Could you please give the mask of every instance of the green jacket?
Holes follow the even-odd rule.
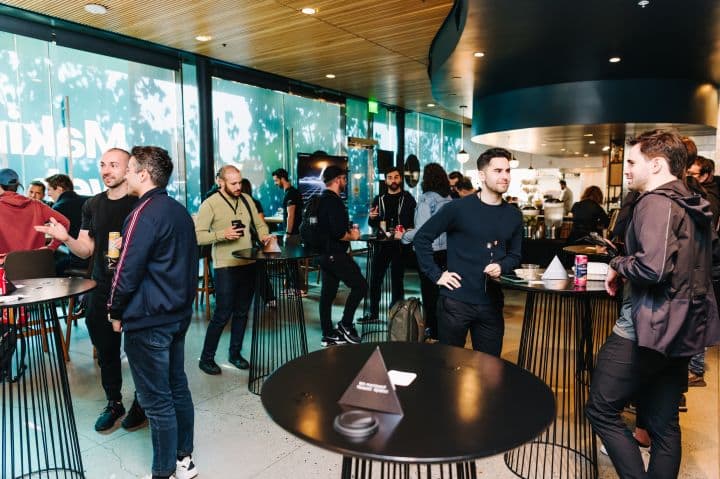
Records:
[[[203,245],[212,244],[212,257],[215,268],[238,266],[252,263],[252,261],[233,258],[232,252],[253,247],[249,228],[253,221],[261,239],[270,233],[265,222],[260,219],[252,198],[244,193],[243,195],[251,209],[250,213],[241,199],[229,198],[220,191],[208,197],[201,205],[195,223],[195,228],[198,244]],[[231,225],[231,221],[241,219],[246,228],[244,236],[236,240],[227,240],[224,236],[224,230]]]

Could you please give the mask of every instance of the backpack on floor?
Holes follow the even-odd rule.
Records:
[[[416,342],[423,342],[425,335],[425,323],[420,300],[414,296],[405,300],[397,301],[390,309],[388,318],[389,341]]]
[[[317,195],[310,198],[302,213],[302,218],[299,229],[301,239],[305,247],[314,250],[318,250],[321,248],[323,240],[323,235],[319,228],[318,219],[318,213],[320,200],[320,196]]]

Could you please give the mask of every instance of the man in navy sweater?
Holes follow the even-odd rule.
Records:
[[[504,273],[510,273],[520,264],[522,233],[522,215],[518,209],[501,200],[509,188],[511,152],[501,148],[492,148],[481,154],[476,163],[483,186],[481,192],[454,201],[444,206],[423,225],[415,235],[414,243],[420,270],[441,287],[437,314],[440,343],[463,347],[469,330],[474,349],[497,356],[501,354],[504,331],[503,296],[498,284],[492,280]],[[443,233],[447,233],[448,270],[444,272],[433,261],[432,242]]]
[[[166,478],[191,479],[199,474],[191,458],[193,448],[194,408],[184,368],[184,347],[185,337],[192,315],[192,307],[197,281],[198,249],[193,221],[183,206],[168,195],[165,189],[173,169],[172,161],[164,149],[157,147],[133,147],[126,176],[129,193],[139,197],[138,204],[126,219],[122,234],[122,252],[117,265],[108,302],[108,317],[115,331],[125,330],[125,350],[136,387],[137,397],[150,422],[153,448],[152,479]]]

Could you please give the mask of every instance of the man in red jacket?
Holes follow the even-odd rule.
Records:
[[[17,189],[20,184],[18,175],[13,169],[0,169],[0,224],[4,225],[0,229],[0,258],[12,251],[31,250],[46,247],[44,234],[35,231],[33,227],[48,223],[50,218],[54,218],[66,228],[69,228],[69,220],[62,214],[53,210],[43,202],[28,198],[17,193]],[[47,247],[54,250],[62,243],[54,239]]]

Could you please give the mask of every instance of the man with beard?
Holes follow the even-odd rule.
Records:
[[[483,188],[480,192],[449,203],[432,216],[415,234],[414,243],[419,266],[423,273],[441,287],[438,305],[438,317],[439,341],[444,344],[464,347],[469,330],[474,349],[496,356],[501,354],[504,331],[503,296],[498,284],[492,280],[503,274],[511,273],[520,263],[522,234],[522,214],[517,208],[503,201],[502,196],[509,188],[511,152],[501,148],[492,148],[481,154],[476,163]],[[432,242],[443,233],[447,233],[447,271],[443,272],[433,260]]]
[[[615,295],[623,278],[630,283],[628,312],[624,307],[611,333],[598,354],[585,412],[595,432],[601,439],[619,476],[623,478],[676,478],[681,464],[681,434],[678,411],[682,394],[687,386],[687,370],[689,358],[720,339],[717,307],[712,287],[713,243],[717,240],[711,225],[712,218],[707,201],[689,189],[683,180],[686,174],[688,150],[676,132],[654,129],[629,140],[630,150],[625,170],[628,188],[639,193],[625,234],[627,255],[614,257],[610,262],[604,286],[610,295]],[[650,461],[646,470],[635,439],[622,418],[622,411],[631,399],[635,401],[651,440]]]
[[[321,195],[317,208],[317,229],[322,233],[322,244],[320,248],[319,264],[322,276],[322,284],[319,311],[322,333],[321,345],[325,347],[343,343],[359,344],[360,338],[353,324],[354,313],[367,290],[367,284],[357,264],[348,253],[349,242],[358,240],[360,236],[359,228],[350,229],[348,212],[340,196],[347,186],[346,171],[337,166],[331,165],[326,168],[322,175],[326,188]],[[332,307],[341,279],[351,290],[346,301],[342,318],[338,324],[337,329],[333,328],[331,316]]]
[[[301,244],[300,229],[300,225],[302,220],[303,202],[302,196],[297,188],[290,183],[287,170],[280,168],[272,172],[274,184],[284,190],[283,207],[283,212],[285,228],[284,246],[297,246]],[[289,286],[298,294],[306,294],[307,286],[303,284],[298,268],[298,274],[294,277],[288,279],[292,282]]]
[[[95,431],[104,431],[112,428],[117,420],[125,414],[121,393],[122,379],[120,350],[121,342],[121,335],[113,330],[111,325],[107,320],[107,302],[111,287],[115,264],[113,258],[108,258],[109,240],[109,233],[120,233],[125,219],[133,209],[137,201],[137,197],[129,195],[125,177],[130,156],[128,152],[119,148],[112,148],[103,154],[99,167],[103,182],[108,189],[87,200],[82,206],[82,222],[76,239],[71,236],[65,228],[51,220],[53,224],[49,226],[36,227],[36,230],[43,232],[64,243],[73,254],[81,258],[93,257],[92,277],[97,283],[97,288],[90,293],[87,303],[86,321],[91,341],[97,352],[102,384],[108,403],[95,424]],[[145,423],[145,414],[135,398],[128,414],[122,422],[122,426],[127,429],[133,429]],[[117,242],[111,246],[118,249],[122,242]]]
[[[256,262],[236,258],[231,255],[233,251],[252,248],[252,239],[251,228],[255,228],[260,239],[266,242],[269,238],[269,231],[267,225],[260,217],[251,196],[241,193],[242,173],[233,165],[224,165],[218,173],[219,192],[210,196],[201,204],[195,224],[198,245],[212,244],[212,256],[215,274],[215,286],[216,304],[213,316],[208,326],[199,364],[200,369],[210,375],[220,374],[221,370],[214,358],[222,332],[228,321],[232,320],[231,335],[229,349],[229,362],[239,369],[249,369],[249,362],[240,355],[250,308],[256,285]]]
[[[402,189],[402,175],[398,167],[392,167],[384,173],[388,193],[376,196],[373,200],[368,222],[371,227],[377,228],[384,224],[384,230],[394,232],[397,239],[401,237],[404,229],[412,229],[414,225],[414,218],[416,202],[412,195]],[[404,269],[402,244],[399,240],[386,243],[378,243],[372,262],[370,284],[370,309],[369,320],[373,321],[379,319],[379,306],[383,279],[389,266],[391,266],[392,304],[404,298]]]

